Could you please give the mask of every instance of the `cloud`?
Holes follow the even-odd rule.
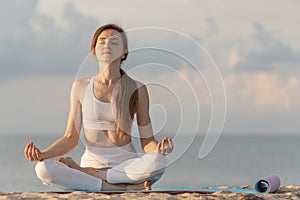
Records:
[[[33,14],[33,9],[36,4],[37,0],[29,0],[25,2],[20,2],[16,0],[13,0],[9,1],[1,1],[0,4],[1,11],[0,14],[0,26],[1,24],[0,41],[2,42],[5,40],[13,41],[14,40],[20,41],[20,36],[24,37],[28,36],[26,31],[24,30],[28,29],[28,23],[27,19],[31,17]]]
[[[159,8],[152,3],[130,2],[116,8],[114,4],[122,1],[104,4],[97,1],[60,2],[58,6],[54,1],[28,1],[24,3],[13,0],[8,3],[1,0],[0,24],[2,28],[0,34],[0,65],[1,69],[0,80],[1,104],[2,131],[14,130],[16,133],[24,129],[37,132],[41,130],[62,131],[65,125],[62,121],[66,120],[68,94],[71,82],[89,48],[93,33],[101,22],[114,22],[119,23],[129,31],[131,27],[146,26],[154,26],[169,27],[189,34],[206,47],[212,57],[220,67],[227,91],[229,114],[234,112],[236,121],[231,120],[231,130],[249,130],[256,125],[261,126],[265,123],[271,126],[275,111],[279,115],[286,116],[299,110],[298,96],[300,75],[299,60],[299,51],[291,46],[298,44],[296,40],[292,43],[290,37],[284,40],[283,35],[288,36],[295,26],[294,17],[296,10],[295,4],[290,4],[277,2],[277,5],[287,5],[285,10],[291,11],[282,14],[275,23],[271,23],[277,15],[277,8],[272,8],[266,14],[264,9],[256,16],[251,15],[257,8],[256,3],[249,3],[246,10],[241,10],[233,15],[227,13],[237,6],[236,1],[229,2],[221,7],[205,4],[201,7],[198,1],[186,2],[178,0],[171,8],[174,12],[165,12],[165,8],[170,2],[163,3]],[[196,74],[191,65],[178,56],[166,51],[151,49],[145,49],[141,51],[131,52],[125,64],[125,70],[129,71],[135,66],[152,62],[164,64],[178,71],[190,81],[196,92],[202,112],[201,123],[208,125],[210,105],[209,95],[202,79]],[[165,47],[185,56],[189,61],[195,61],[199,70],[204,70],[205,78],[211,79],[213,85],[214,79],[204,66],[211,62],[200,48],[172,35],[149,32],[148,35],[131,35],[129,43],[132,47],[139,42],[145,46]],[[148,69],[143,70],[144,79],[138,76],[142,81],[147,79],[158,80],[163,80],[183,96],[186,103],[192,97],[190,91],[186,89],[185,85],[180,83],[181,77],[158,68],[154,69],[145,64]],[[144,17],[138,18],[132,14],[136,3],[140,6]],[[152,86],[153,101],[158,102],[162,95]],[[54,91],[58,94],[51,97],[46,96],[48,91]],[[253,20],[260,21],[251,27],[247,27]],[[242,21],[238,17],[241,11],[245,16]],[[163,103],[168,104],[169,98],[162,98]],[[193,111],[194,106],[190,106],[186,111]],[[264,121],[263,116],[268,116],[270,121]],[[175,119],[169,122],[171,128],[173,122],[179,122]],[[296,130],[299,126],[288,124]],[[178,13],[185,13],[179,19]],[[24,98],[23,102],[19,100],[20,96]],[[265,130],[269,130],[267,126],[263,126]],[[111,15],[113,8],[116,13]],[[241,2],[238,7],[244,7]],[[246,123],[252,120],[252,125]],[[238,126],[235,121],[243,125]],[[262,120],[257,123],[256,119]],[[280,119],[284,122],[284,117]]]
[[[229,110],[238,111],[242,113],[270,113],[274,112],[283,113],[290,113],[296,110],[300,110],[300,93],[295,91],[300,91],[300,77],[296,74],[285,77],[277,70],[272,71],[264,71],[252,73],[245,72],[235,73],[230,73],[226,72],[221,74],[225,85],[227,100],[227,105]],[[204,81],[198,74],[191,70],[182,69],[178,72],[188,80],[198,96],[199,102],[201,107],[210,107],[210,96]],[[212,83],[216,82],[215,77],[212,70],[209,68],[205,68],[200,70],[206,80],[213,79],[215,81],[207,83]],[[176,77],[163,77],[169,82],[176,82]],[[213,85],[212,85],[208,85],[208,89],[222,89]],[[192,93],[186,93],[185,95],[187,99],[192,97]],[[178,90],[182,93],[188,89],[183,87]],[[214,91],[218,94],[222,94],[222,91]]]
[[[235,68],[242,58],[240,53],[240,49],[239,51],[238,47],[233,47],[230,52],[229,58],[228,60],[228,64],[229,68]]]
[[[93,33],[99,24],[99,20],[79,13],[76,8],[72,3],[67,3],[59,6],[62,11],[60,20],[51,16],[45,11],[45,7],[39,2],[34,2],[31,4],[27,5],[25,14],[18,16],[18,20],[22,20],[21,33],[15,37],[3,37],[1,38],[0,63],[2,70],[0,77],[0,81],[9,80],[11,77],[38,74],[42,75],[45,74],[75,74],[84,58],[88,52]],[[131,52],[126,63],[127,66],[133,67],[150,62],[154,62],[169,65],[176,69],[188,64],[186,60],[191,61],[200,68],[207,56],[201,49],[190,40],[178,32],[162,30],[154,32],[148,31],[129,31],[129,45],[133,50],[138,42],[139,47],[153,47],[157,49],[147,49]],[[18,27],[17,21],[12,28]],[[213,20],[210,18],[209,22],[213,25]],[[9,51],[5,48],[9,46]],[[160,51],[159,48],[165,48]],[[179,53],[176,55],[172,52]]]
[[[215,18],[213,17],[208,17],[205,19],[205,23],[207,24],[208,29],[205,33],[206,37],[210,37],[216,35],[220,33],[220,29],[218,24]]]
[[[272,72],[242,73],[233,74],[229,74],[224,77],[224,81],[227,89],[228,105],[230,109],[248,112],[253,112],[260,113],[277,111],[278,112],[288,113],[300,109],[300,101],[299,103],[300,93],[295,92],[300,90],[300,78],[296,75],[288,77],[287,79],[281,76],[281,74],[277,71]]]
[[[237,71],[268,71],[273,70],[278,63],[286,62],[292,64],[300,62],[300,52],[294,52],[290,46],[279,39],[276,39],[271,32],[267,31],[260,23],[254,23],[253,27],[256,33],[249,38],[246,38],[240,43],[238,48],[240,51],[239,57],[243,57],[235,65],[234,69]],[[234,49],[230,50],[234,52]],[[232,57],[228,58],[232,60]]]
[[[15,65],[19,65],[19,62],[26,63],[26,57],[19,58],[19,54],[18,51],[23,54],[30,49],[30,44],[27,40],[28,38],[30,42],[31,35],[29,31],[28,32],[29,26],[28,20],[32,15],[33,11],[36,1],[20,2],[14,0],[7,2],[1,1],[0,23],[1,27],[0,38],[0,63],[1,69],[0,80],[4,79],[8,76],[12,76],[14,73],[18,73],[18,70]]]
[[[21,14],[17,13],[12,17],[13,21],[4,25],[2,36],[0,39],[1,43],[0,56],[0,63],[2,72],[0,76],[0,81],[7,80],[14,76],[20,76],[34,74],[75,74],[84,57],[89,51],[90,40],[98,24],[94,18],[86,17],[76,12],[72,4],[66,4],[64,12],[64,16],[67,20],[69,25],[66,29],[55,26],[53,20],[35,11],[36,3],[26,4],[25,13]]]
[[[300,77],[296,75],[285,77],[277,70],[272,71],[262,71],[250,73],[246,72],[234,73],[222,73],[225,86],[227,99],[227,111],[225,132],[230,133],[242,133],[246,134],[253,133],[262,133],[266,134],[273,133],[279,134],[285,132],[295,134],[299,128],[296,122],[300,112],[300,93],[295,91],[300,91]],[[199,127],[202,134],[207,129],[210,121],[211,113],[211,98],[205,82],[197,73],[190,69],[183,68],[174,73],[164,73],[156,74],[146,73],[142,75],[133,73],[133,77],[143,80],[147,80],[159,83],[165,83],[166,89],[171,90],[179,97],[181,97],[179,102],[183,104],[189,104],[184,111],[193,113],[193,117],[187,115],[183,115],[184,118],[191,118],[195,119],[197,107],[193,101],[196,95],[198,105],[200,109],[201,118]],[[161,93],[157,90],[151,90],[151,99],[164,105],[170,106],[173,110],[169,110],[168,120],[172,122],[176,121],[176,115],[178,115],[177,104],[171,105],[173,101],[165,93]],[[203,78],[214,80],[208,84],[212,84],[216,81],[210,68],[199,69],[205,77]],[[188,132],[193,130],[187,125],[182,129]],[[213,85],[208,85],[208,89],[221,89]],[[220,104],[222,98],[218,98],[213,102]],[[212,91],[216,94],[222,95],[222,91]],[[277,124],[270,127],[275,120]],[[188,86],[185,81],[189,82]],[[192,125],[196,122],[191,122]],[[161,98],[162,96],[167,98]]]

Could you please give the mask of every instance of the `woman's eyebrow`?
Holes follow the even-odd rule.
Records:
[[[98,40],[103,40],[108,39],[105,37],[102,37],[98,38]],[[121,39],[117,38],[109,38],[111,40],[118,40],[119,41]]]

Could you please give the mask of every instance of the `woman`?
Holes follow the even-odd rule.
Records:
[[[150,189],[150,185],[159,179],[163,173],[166,166],[166,160],[165,156],[172,152],[173,146],[171,139],[163,138],[161,142],[156,141],[153,135],[149,113],[149,99],[147,90],[145,86],[130,78],[121,68],[121,63],[127,58],[128,52],[127,38],[123,29],[114,24],[108,24],[101,27],[95,32],[91,46],[91,52],[98,61],[99,67],[99,73],[91,78],[83,78],[74,81],[70,95],[70,109],[67,127],[64,135],[45,150],[43,152],[30,141],[26,146],[24,152],[27,159],[31,161],[39,161],[35,167],[37,175],[44,184],[48,184],[65,189],[74,190],[99,191],[106,190]],[[78,144],[80,131],[82,124],[86,143],[86,150],[82,157],[80,166],[71,158],[57,158],[54,162],[51,158],[59,157],[73,150]],[[136,114],[141,144],[145,154],[139,158],[132,144],[130,135],[134,114]]]

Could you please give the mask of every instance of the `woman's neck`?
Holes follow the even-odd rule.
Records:
[[[99,73],[97,76],[97,80],[101,82],[101,83],[106,85],[109,86],[116,82],[121,76],[120,69],[120,63],[116,63],[106,64],[101,63],[100,65],[99,63]]]

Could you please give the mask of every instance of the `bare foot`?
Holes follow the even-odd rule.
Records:
[[[101,190],[103,191],[108,190],[120,190],[124,191],[129,190],[151,190],[150,182],[148,181],[143,182],[145,183],[135,184],[122,184],[124,183],[118,184],[112,184],[105,182],[107,181],[102,181],[102,186]]]
[[[150,181],[146,180],[144,183],[145,190],[151,190],[151,188]]]
[[[61,162],[63,163],[71,168],[79,170],[81,170],[81,167],[75,162],[77,161],[75,161],[70,157],[65,157],[67,158],[61,157],[56,159],[57,162]]]

